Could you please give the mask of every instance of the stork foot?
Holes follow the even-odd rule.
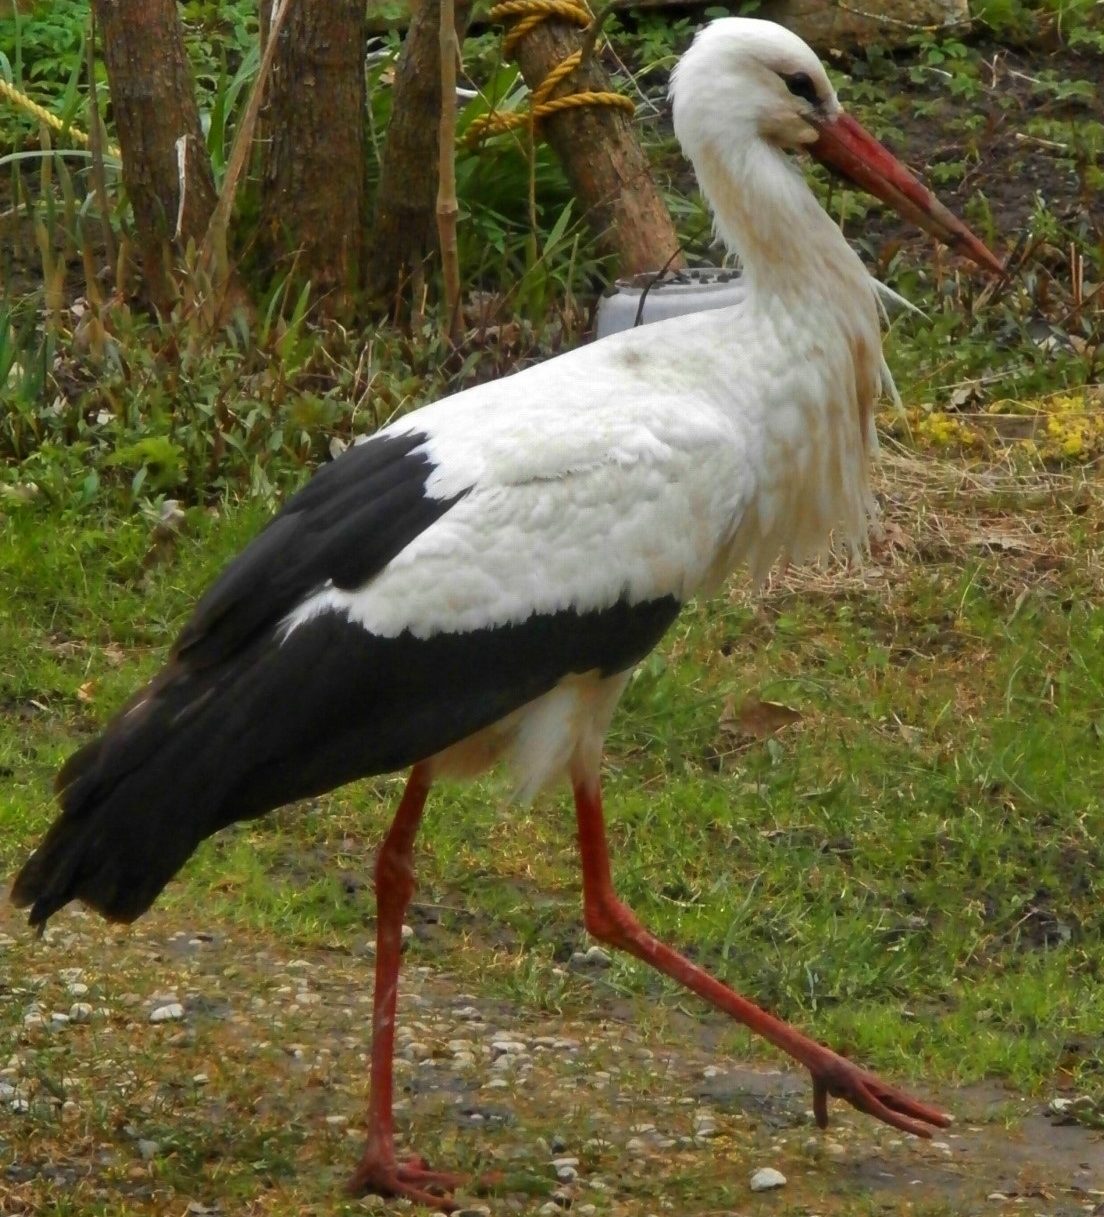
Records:
[[[843,1098],[858,1110],[902,1131],[924,1138],[931,1137],[933,1129],[947,1128],[952,1122],[952,1117],[915,1099],[830,1050],[822,1049],[815,1062],[808,1063],[813,1081],[813,1109],[817,1125],[824,1129],[828,1123],[828,1096]]]
[[[431,1170],[423,1159],[414,1157],[402,1162],[387,1159],[368,1150],[347,1183],[347,1192],[356,1196],[371,1193],[386,1197],[403,1197],[437,1211],[454,1212],[458,1207],[450,1192],[466,1183],[466,1177],[461,1174]]]

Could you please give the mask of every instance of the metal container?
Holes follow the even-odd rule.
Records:
[[[599,302],[596,320],[596,337],[600,339],[629,328],[685,314],[734,305],[742,299],[744,290],[739,271],[731,268],[704,267],[665,273],[657,277],[652,274],[643,274],[615,282],[603,295]]]

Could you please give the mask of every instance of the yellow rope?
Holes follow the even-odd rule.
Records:
[[[90,139],[88,135],[74,126],[68,126],[55,115],[0,77],[0,93],[15,105],[31,114],[41,122],[60,132],[67,131],[78,142],[86,146],[90,146]],[[119,148],[108,143],[105,150],[108,155],[115,158],[120,156]]]
[[[470,123],[464,141],[471,145],[489,136],[532,124],[554,113],[577,107],[604,105],[635,112],[634,102],[624,95],[609,91],[582,91],[555,98],[550,95],[582,64],[582,51],[575,51],[553,68],[537,88],[532,91],[528,111],[498,112],[478,117]],[[518,18],[503,40],[503,49],[509,55],[530,31],[545,20],[555,17],[585,29],[590,28],[593,18],[584,0],[504,0],[490,10],[489,16],[494,22]]]

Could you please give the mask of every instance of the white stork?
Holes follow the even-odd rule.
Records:
[[[456,1178],[395,1157],[392,1120],[392,1057],[402,918],[414,888],[412,848],[430,786],[441,775],[473,776],[502,759],[513,765],[522,797],[564,776],[574,791],[587,931],[659,968],[796,1059],[812,1073],[816,1119],[823,1127],[831,1094],[899,1129],[925,1137],[949,1120],[760,1009],[649,934],[614,894],[600,798],[600,761],[606,729],[635,664],[655,646],[685,603],[742,565],[759,578],[780,558],[803,560],[822,553],[831,537],[861,545],[872,509],[868,472],[875,400],[886,383],[875,284],[788,156],[803,149],[989,269],[1002,268],[986,247],[842,109],[822,64],[798,37],[772,22],[718,19],[697,36],[671,81],[675,130],[715,213],[717,229],[742,262],[747,294],[740,305],[632,330],[410,413],[320,470],[226,570],[201,600],[164,668],[58,776],[62,812],[14,882],[13,898],[39,927],[66,902],[78,898],[117,922],[140,916],[201,841],[223,827],[364,776],[413,767],[374,870],[378,913],[368,1144],[349,1186],[443,1207]]]

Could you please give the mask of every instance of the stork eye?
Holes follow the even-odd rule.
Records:
[[[782,78],[787,88],[790,93],[807,101],[814,106],[819,106],[821,102],[815,86],[810,76],[803,71],[790,74],[783,74]]]

